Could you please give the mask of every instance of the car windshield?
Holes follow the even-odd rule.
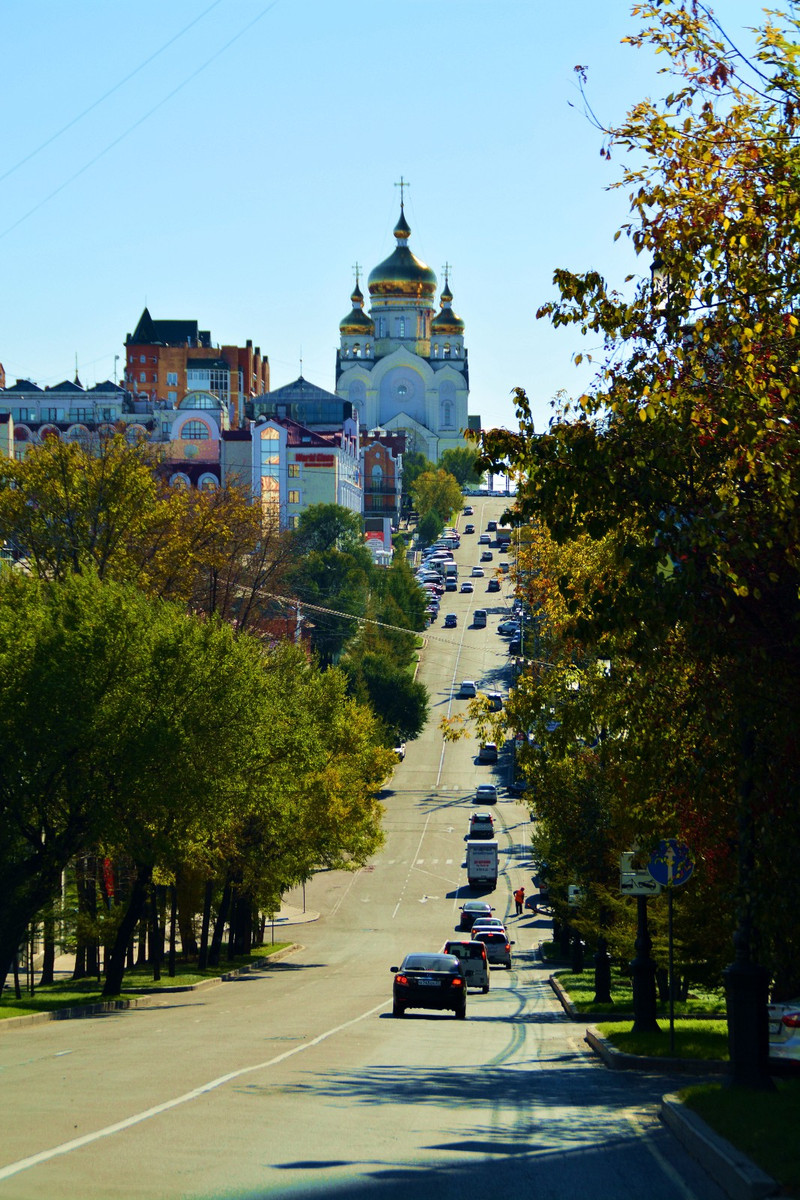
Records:
[[[490,906],[484,902],[476,901],[467,901],[463,907],[463,911],[487,913],[490,911]]]
[[[452,972],[457,965],[452,954],[413,954],[407,956],[402,967],[407,970]]]

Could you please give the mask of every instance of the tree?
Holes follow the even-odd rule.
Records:
[[[439,467],[453,475],[462,490],[469,487],[477,487],[481,480],[482,474],[478,467],[478,458],[474,446],[446,449],[439,458]]]
[[[412,488],[412,495],[416,509],[422,518],[433,511],[444,522],[450,520],[454,512],[461,507],[462,495],[461,489],[453,476],[445,470],[438,470],[426,472],[418,476]]]
[[[611,538],[617,587],[597,593],[578,630],[586,639],[624,630],[639,697],[658,691],[666,647],[674,644],[683,682],[678,692],[693,725],[694,757],[688,739],[666,750],[665,773],[675,793],[668,797],[676,834],[697,833],[703,814],[684,812],[682,793],[693,791],[725,816],[718,828],[719,852],[730,835],[738,856],[738,897],[726,906],[730,923],[738,922],[736,971],[750,973],[757,926],[763,952],[775,954],[777,939],[770,906],[777,891],[795,908],[800,898],[795,871],[779,875],[799,847],[792,807],[798,730],[793,699],[800,683],[800,545],[796,497],[800,483],[800,369],[797,364],[798,208],[800,189],[797,17],[775,15],[760,31],[756,56],[748,67],[703,9],[669,0],[635,7],[648,24],[629,41],[661,51],[675,85],[661,102],[642,101],[619,127],[606,131],[605,153],[628,151],[619,186],[630,188],[631,220],[622,231],[654,267],[627,295],[612,290],[597,272],[555,272],[560,299],[542,305],[538,314],[604,340],[604,353],[593,387],[575,402],[558,407],[547,431],[536,434],[526,396],[518,391],[519,435],[492,430],[482,441],[484,469],[503,463],[523,473],[522,512],[540,517],[560,543],[584,534]],[[725,752],[702,760],[697,750],[710,745]],[[717,688],[710,702],[699,690],[713,679]],[[640,796],[640,820],[649,823],[644,796]],[[775,975],[783,968],[783,956],[769,961]]]
[[[435,469],[434,465],[426,455],[419,451],[409,450],[403,454],[402,469],[402,491],[404,497],[411,497],[413,487],[419,475]]]

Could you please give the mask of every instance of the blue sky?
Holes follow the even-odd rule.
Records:
[[[627,0],[442,0],[211,0],[3,0],[3,149],[0,173],[0,354],[8,382],[29,377],[44,386],[75,375],[89,386],[122,371],[124,343],[146,304],[155,318],[197,319],[217,343],[255,342],[270,359],[273,388],[303,375],[332,391],[339,321],[349,310],[355,262],[367,273],[392,250],[401,175],[412,184],[405,197],[413,251],[438,273],[449,262],[455,311],[465,320],[471,383],[470,409],[488,426],[515,427],[511,388],[524,386],[543,425],[558,390],[579,391],[587,379],[571,363],[572,353],[590,350],[573,331],[554,331],[534,314],[552,294],[553,268],[599,269],[615,280],[642,269],[624,240],[612,241],[628,210],[624,193],[608,190],[621,165],[600,159],[601,138],[582,113],[573,67],[588,67],[590,101],[601,119],[611,124],[645,94],[660,94],[659,61],[619,43],[638,26]],[[760,20],[760,6],[740,0],[720,0],[714,12],[735,37]]]

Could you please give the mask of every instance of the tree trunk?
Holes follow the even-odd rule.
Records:
[[[43,959],[39,987],[53,984],[54,980],[55,946],[55,920],[52,903],[44,909],[43,932]]]
[[[226,879],[214,929],[208,959],[208,965],[215,967],[219,966],[224,929],[227,920],[231,897],[232,887],[230,880]]]
[[[175,882],[170,887],[171,899],[170,924],[169,935],[168,976],[175,979],[176,949],[177,898],[177,888]]]
[[[208,964],[208,956],[209,950],[208,943],[210,923],[211,906],[213,895],[213,879],[206,880],[205,890],[200,944],[198,956],[198,968],[203,971]]]
[[[151,883],[150,892],[151,959],[153,971],[153,981],[158,982],[161,978],[161,964],[163,957],[163,933],[160,921],[159,904],[159,887]]]
[[[144,909],[148,886],[152,873],[152,867],[143,866],[138,869],[129,898],[128,907],[117,931],[117,935],[106,965],[106,976],[103,992],[103,996],[115,996],[120,994],[124,972],[127,947]]]

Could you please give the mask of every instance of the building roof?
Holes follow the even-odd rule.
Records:
[[[179,345],[206,346],[211,347],[210,331],[199,331],[197,320],[153,320],[146,306],[133,334],[126,337],[126,345],[152,345],[175,346]]]
[[[273,390],[263,398],[275,403],[291,403],[315,401],[335,401],[341,404],[341,397],[305,380],[301,374],[296,380],[280,388]]]
[[[9,386],[4,389],[5,392],[42,392],[43,389],[31,381],[18,378],[15,384]]]

